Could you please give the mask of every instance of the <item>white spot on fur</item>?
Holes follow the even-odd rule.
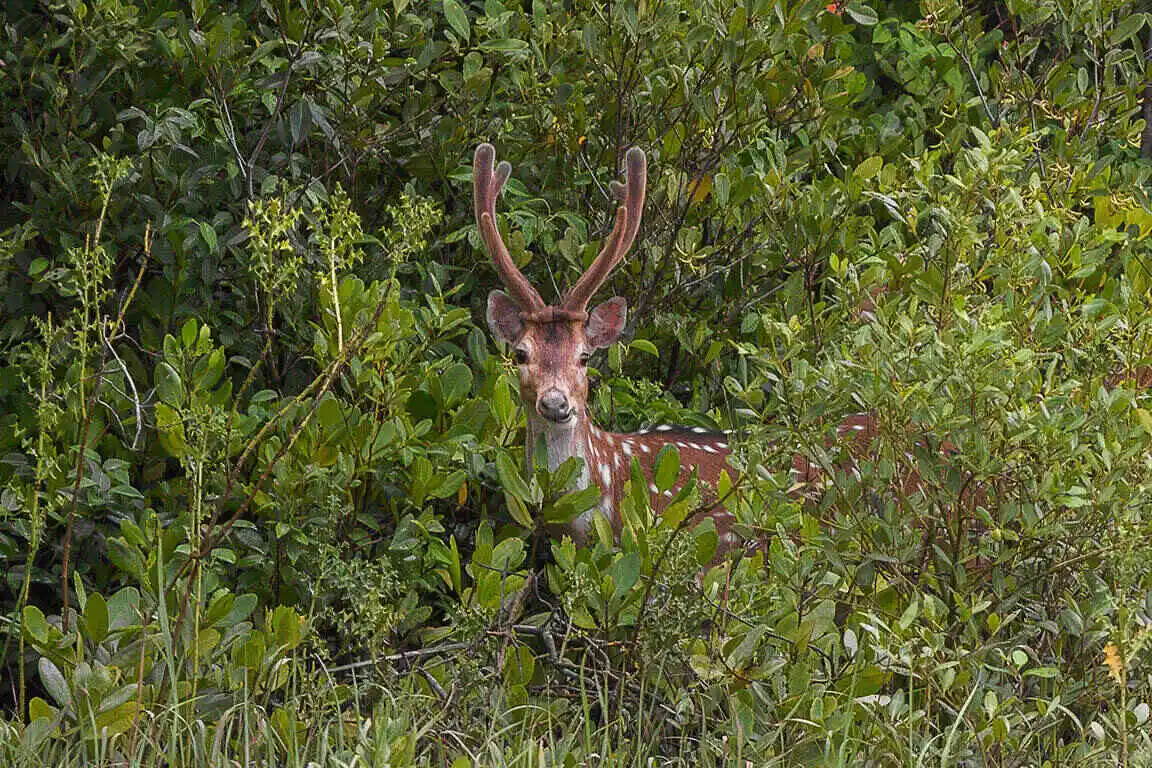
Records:
[[[670,498],[672,497],[672,491],[670,490],[666,490],[663,492],[663,496]]]
[[[706,432],[707,431],[703,428],[699,427],[693,427],[691,431],[698,434],[702,434]]]
[[[714,454],[718,451],[710,445],[706,444],[702,446],[702,450],[706,452]]]
[[[622,445],[622,449],[625,455],[630,457],[632,455],[633,449],[631,442],[624,442]]]
[[[658,489],[656,485],[653,483],[649,485],[650,491],[650,492],[654,494],[658,493]]]
[[[716,442],[716,448],[723,450],[728,448],[728,447],[727,443],[722,442],[718,442],[717,444]]]
[[[614,468],[619,469],[620,465],[620,455],[621,454],[617,453],[613,455],[613,464]]]
[[[606,489],[611,489],[611,468],[606,464],[600,464],[599,469],[600,477],[602,482],[602,486]]]
[[[677,441],[676,444],[678,448],[685,448],[688,446],[683,442]]]
[[[642,451],[646,454],[650,452],[650,449],[648,445],[642,443],[640,446]]]
[[[655,428],[659,431],[670,431],[672,428],[672,426],[664,424],[665,425],[660,425]]]
[[[694,443],[688,443],[689,447],[695,450],[700,450],[701,448],[702,447],[698,444]]]

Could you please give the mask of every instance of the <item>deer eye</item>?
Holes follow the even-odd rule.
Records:
[[[522,348],[516,348],[514,351],[514,358],[517,364],[524,365],[528,363],[528,353],[526,349]]]
[[[591,353],[581,353],[578,359],[579,365],[583,366],[587,365],[591,357]]]

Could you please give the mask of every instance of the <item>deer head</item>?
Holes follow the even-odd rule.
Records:
[[[495,203],[512,169],[507,161],[494,165],[495,149],[486,143],[477,147],[474,158],[475,216],[481,237],[507,292],[491,291],[487,303],[487,321],[495,337],[511,346],[520,372],[521,396],[533,424],[551,433],[587,426],[586,410],[588,387],[586,364],[594,350],[610,346],[620,337],[626,321],[626,301],[621,297],[614,297],[587,312],[589,300],[633,244],[639,228],[646,187],[646,157],[638,147],[627,152],[625,185],[614,181],[609,186],[619,202],[613,229],[596,259],[556,305],[547,305],[514,263],[497,229]]]

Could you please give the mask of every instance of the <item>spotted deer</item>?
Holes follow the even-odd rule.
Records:
[[[646,155],[637,147],[626,154],[626,183],[611,181],[610,190],[619,202],[612,231],[593,263],[554,305],[548,305],[514,263],[498,231],[495,204],[512,170],[507,161],[494,165],[495,149],[486,143],[476,148],[474,159],[474,213],[482,241],[507,292],[492,290],[487,299],[487,322],[494,336],[511,347],[519,372],[521,398],[527,414],[527,450],[529,467],[538,442],[544,445],[547,466],[553,471],[571,456],[584,460],[578,487],[598,486],[601,495],[598,505],[560,530],[580,543],[588,539],[595,513],[603,514],[618,537],[622,526],[620,506],[635,458],[648,484],[652,508],[661,513],[696,469],[706,508],[694,521],[713,518],[719,538],[720,552],[739,541],[731,529],[734,517],[715,500],[715,487],[730,451],[727,435],[703,429],[662,425],[632,433],[616,433],[600,429],[589,417],[587,363],[593,352],[616,343],[626,326],[626,300],[616,296],[588,311],[588,302],[632,246],[639,231],[646,187]],[[668,444],[676,445],[680,458],[679,477],[671,488],[660,493],[653,480],[656,456]]]

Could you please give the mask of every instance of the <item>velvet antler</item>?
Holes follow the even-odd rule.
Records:
[[[474,202],[476,222],[493,264],[513,300],[524,312],[533,312],[544,308],[545,304],[540,295],[514,263],[498,231],[495,216],[496,200],[510,175],[511,167],[505,160],[494,167],[495,151],[492,145],[483,142],[477,147],[474,157]]]

